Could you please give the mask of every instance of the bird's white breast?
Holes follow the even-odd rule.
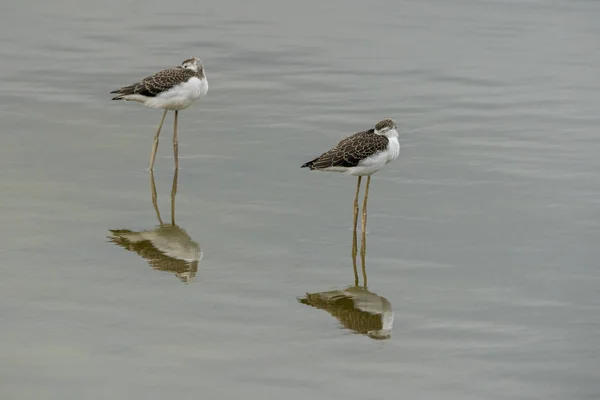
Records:
[[[398,138],[393,136],[389,138],[389,141],[387,151],[387,159],[386,163],[388,163],[398,158],[400,151],[400,144]]]
[[[146,106],[171,110],[182,110],[188,107],[200,97],[206,95],[208,91],[208,83],[206,77],[202,79],[196,77],[192,77],[187,81],[180,84],[166,91],[161,93],[155,97],[147,99]]]
[[[204,78],[200,79],[196,78],[194,79],[198,79],[200,82],[200,96],[204,96],[207,94],[208,90],[208,82],[205,74]]]
[[[392,136],[388,138],[389,140],[388,145],[386,149],[360,161],[358,166],[356,167],[349,168],[346,173],[357,176],[364,176],[373,174],[379,170],[388,163],[398,158],[400,150],[400,145],[397,136]]]

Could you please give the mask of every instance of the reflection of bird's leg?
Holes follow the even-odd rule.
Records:
[[[175,165],[175,169],[179,169],[178,152],[178,138],[177,134],[178,118],[178,110],[175,110],[174,124],[173,145],[174,155]]]
[[[369,175],[367,178],[362,212],[362,225],[361,229],[362,229],[361,252],[361,257],[365,258],[366,250],[366,233],[367,211],[367,202],[369,190],[370,181],[371,177]]]
[[[359,209],[358,204],[358,198],[360,190],[361,180],[362,176],[358,176],[357,186],[356,191],[354,202],[353,228],[352,256],[354,270],[355,280],[355,286],[358,286],[358,275],[356,263],[357,249],[357,229],[358,213]]]
[[[177,191],[178,177],[178,169],[175,169],[173,180],[171,195],[171,221],[172,225],[175,225],[175,199]]]
[[[354,277],[354,286],[358,286],[359,282],[357,266],[356,257],[357,253],[356,248],[356,230],[354,236],[353,248],[352,261],[353,265]]]
[[[157,194],[154,176],[153,170],[151,168],[150,173],[151,189],[153,206],[155,210],[159,224],[163,225],[163,222],[161,218],[157,203]]]
[[[363,285],[364,289],[367,289],[367,277],[365,257],[366,252],[361,251],[361,262],[363,278]],[[365,233],[363,230],[362,235],[361,249],[366,247],[366,238]],[[356,266],[355,269],[356,271]]]
[[[166,116],[168,110],[165,110],[162,117],[155,135],[151,154],[150,159],[150,165],[149,169],[153,171],[154,165],[155,157],[159,142],[159,135]]]

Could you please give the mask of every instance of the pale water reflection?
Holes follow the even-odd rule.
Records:
[[[174,273],[183,283],[190,283],[196,275],[198,268],[198,264],[203,254],[198,243],[192,240],[188,233],[175,223],[175,204],[178,180],[178,169],[174,169],[173,180],[171,194],[171,223],[164,223],[158,205],[158,198],[153,170],[151,169],[150,174],[152,202],[159,225],[153,229],[141,231],[135,231],[127,229],[110,229],[109,241],[125,249],[136,253],[146,260],[151,267],[156,270]]]
[[[346,328],[360,334],[366,335],[374,340],[390,339],[392,333],[394,318],[394,314],[391,304],[387,299],[372,292],[367,287],[367,275],[365,251],[361,251],[361,261],[363,281],[362,285],[359,285],[358,271],[356,260],[356,232],[354,230],[352,256],[354,275],[354,284],[343,289],[311,293],[306,293],[305,297],[298,298],[299,302],[328,312],[334,317]],[[361,250],[366,249],[366,235],[363,231]]]

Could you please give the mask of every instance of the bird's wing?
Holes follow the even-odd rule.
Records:
[[[360,132],[350,136],[340,141],[335,147],[313,160],[303,165],[312,169],[323,169],[331,167],[354,167],[358,165],[360,161],[372,155],[385,150],[388,144],[388,140],[387,136],[375,134],[373,128],[371,130]]]
[[[163,70],[147,77],[140,81],[111,92],[120,95],[116,97],[135,94],[139,94],[149,97],[155,97],[160,93],[168,90],[182,83],[187,81],[190,77],[194,76],[194,72],[188,69],[177,67]]]

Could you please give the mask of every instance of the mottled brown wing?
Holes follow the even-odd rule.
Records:
[[[150,97],[154,97],[160,93],[166,91],[179,84],[186,81],[195,74],[192,70],[181,68],[172,68],[170,69],[163,70],[145,78],[139,82],[129,85],[112,92],[120,95],[116,97],[127,95],[138,94]]]
[[[308,167],[312,170],[317,169],[323,169],[331,167],[354,167],[358,165],[360,161],[372,155],[385,150],[388,144],[388,139],[386,136],[375,134],[373,129],[366,131],[357,133],[342,140],[333,148],[312,161],[306,163],[301,167]]]

